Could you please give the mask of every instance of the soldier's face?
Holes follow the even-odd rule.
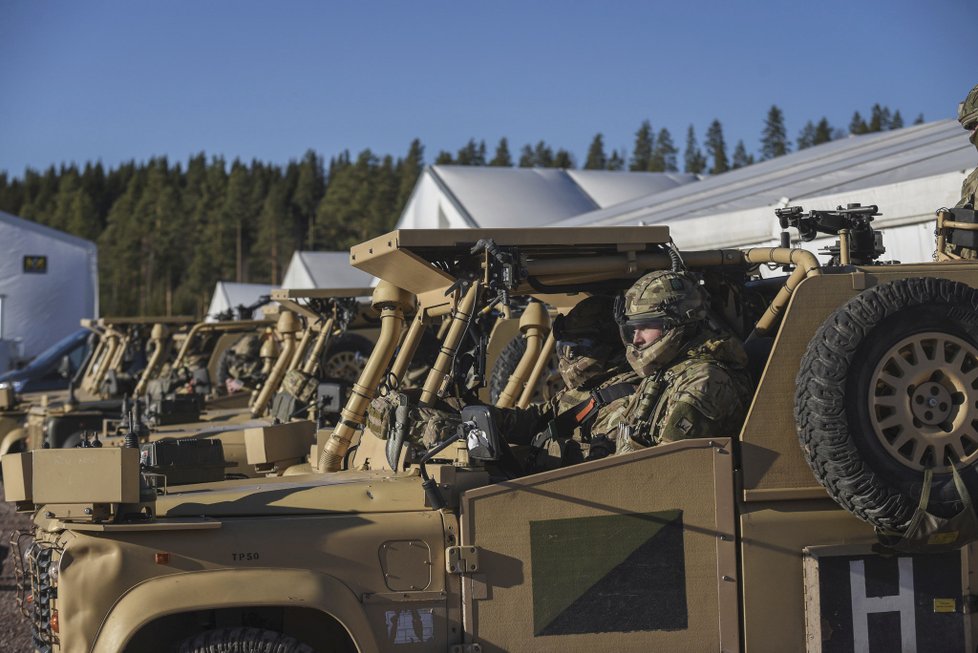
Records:
[[[662,337],[664,331],[661,326],[646,326],[635,328],[632,338],[632,344],[640,349],[650,345],[654,343]]]

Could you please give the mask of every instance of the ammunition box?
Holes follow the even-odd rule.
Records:
[[[153,474],[165,475],[167,485],[178,485],[219,481],[224,480],[225,464],[222,441],[214,439],[172,439],[145,444],[140,447],[142,465],[147,473],[148,480],[152,484]]]
[[[10,453],[3,456],[0,460],[3,476],[4,497],[6,501],[15,502],[32,502],[32,485],[31,460],[32,452],[25,453]]]
[[[60,504],[93,503],[138,503],[140,498],[139,450],[132,448],[105,447],[100,448],[46,449],[35,450],[31,453],[32,459],[34,502]]]
[[[978,249],[978,227],[976,230],[960,229],[951,229],[949,236],[950,242],[957,246],[972,249]],[[953,221],[971,224],[978,224],[978,211],[961,208],[955,208],[953,209],[946,209],[947,213],[946,218]]]
[[[200,421],[202,398],[198,395],[179,395],[171,399],[161,399],[152,403],[149,408],[150,419],[155,426],[161,426],[177,424],[185,424]]]
[[[303,420],[295,422],[246,429],[244,432],[247,461],[250,465],[272,464],[277,462],[304,458],[309,452],[310,446],[315,440],[315,425],[311,422]]]

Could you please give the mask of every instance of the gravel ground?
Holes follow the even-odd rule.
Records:
[[[15,582],[13,561],[8,554],[10,531],[29,527],[30,523],[28,516],[15,514],[12,504],[0,500],[0,651],[7,653],[27,653],[31,652],[29,625],[19,612],[15,602]],[[2,482],[0,482],[0,498],[3,498]]]

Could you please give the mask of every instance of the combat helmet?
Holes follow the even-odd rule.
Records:
[[[614,302],[612,298],[605,296],[592,296],[581,301],[568,314],[559,316],[554,320],[553,327],[559,371],[568,388],[579,387],[592,377],[605,370],[607,361],[616,353],[622,350],[613,329],[608,329],[613,316]]]
[[[617,316],[621,338],[626,348],[626,358],[636,372],[644,376],[648,375],[652,368],[666,364],[675,357],[696,327],[706,319],[709,306],[709,299],[695,277],[686,271],[660,270],[643,275],[625,294]],[[634,344],[635,332],[640,329],[659,329],[662,334],[657,340],[639,345]]]
[[[959,104],[958,109],[958,120],[965,129],[971,132],[971,142],[978,147],[978,142],[976,142],[976,138],[978,123],[978,84],[970,90],[964,101]]]

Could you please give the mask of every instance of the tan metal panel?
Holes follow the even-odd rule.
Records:
[[[678,442],[465,492],[461,512],[462,544],[478,547],[479,570],[463,583],[466,639],[479,644],[483,651],[647,651],[652,650],[739,651],[732,499],[732,460],[728,440]],[[606,548],[618,547],[645,523],[661,519],[662,530],[648,539],[638,538],[638,549],[652,544],[651,555],[658,555],[659,534],[680,524],[681,539],[671,566],[680,572],[679,595],[686,606],[661,604],[654,609],[664,613],[683,609],[679,628],[610,629],[600,621],[646,616],[628,613],[644,608],[622,607],[623,614],[599,613],[594,628],[572,623],[560,631],[552,627],[567,615],[574,619],[574,597],[558,591],[574,582],[540,574],[540,569],[563,569],[568,576],[585,576],[582,599],[598,584],[643,566],[627,546],[623,557],[595,570],[593,586],[579,568],[594,566],[588,555],[580,556],[581,547],[598,541],[593,558],[601,558]],[[679,514],[680,522],[665,523],[669,514]],[[543,624],[540,619],[541,608],[549,608]],[[551,610],[550,599],[562,604]],[[650,563],[646,569],[665,570]]]
[[[975,285],[977,266],[965,264],[922,264],[892,266],[864,267],[851,274],[826,274],[803,281],[795,291],[776,339],[742,432],[741,439],[744,497],[749,501],[816,499],[826,496],[804,459],[798,440],[793,410],[797,376],[801,359],[817,330],[831,313],[863,289],[897,279],[924,275],[951,279]]]
[[[246,454],[248,464],[253,465],[271,463],[296,458],[303,458],[308,452],[315,439],[315,424],[307,420],[244,429],[244,435]]]
[[[34,498],[37,503],[139,503],[139,449],[132,448],[102,447],[104,448],[43,449],[32,451],[34,488]]]
[[[779,653],[805,650],[805,607],[803,579],[803,550],[810,546],[845,543],[875,543],[876,539],[871,527],[828,500],[820,501],[796,501],[789,503],[749,503],[742,507],[740,521],[745,653]]]
[[[3,455],[0,461],[2,469],[4,500],[10,502],[32,501],[31,451],[23,453],[14,453]]]

